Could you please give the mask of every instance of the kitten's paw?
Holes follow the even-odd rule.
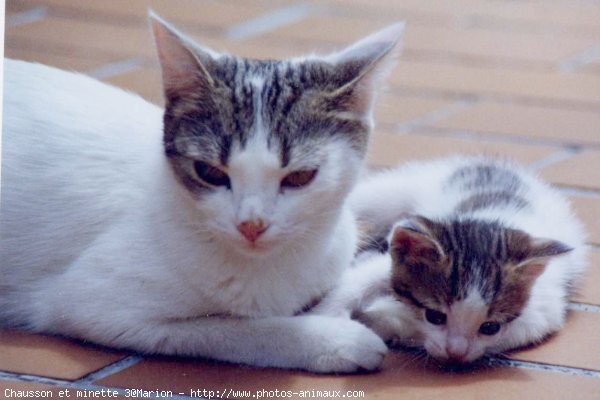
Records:
[[[362,370],[371,371],[379,368],[387,351],[387,346],[375,333],[361,324],[348,319],[328,318],[327,324],[322,325],[320,335],[321,343],[315,344],[315,348],[318,352],[310,362],[309,370],[322,373],[349,373]]]

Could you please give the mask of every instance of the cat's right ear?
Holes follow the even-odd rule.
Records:
[[[394,266],[425,266],[429,265],[433,266],[438,264],[445,258],[445,252],[433,233],[435,223],[432,221],[420,216],[413,216],[399,221],[394,227],[389,240],[390,246],[390,253],[394,262]]]
[[[573,248],[559,241],[542,238],[532,238],[523,233],[525,239],[521,241],[523,246],[527,249],[520,254],[523,258],[516,266],[521,275],[525,277],[532,284],[544,271],[549,261],[555,257],[563,255],[574,250]]]
[[[395,64],[401,50],[401,40],[405,27],[405,22],[400,22],[374,33],[346,48],[325,58],[329,62],[335,65],[338,76],[340,87],[330,95],[341,98],[348,104],[349,111],[368,116],[371,112],[375,95],[384,79],[388,76]]]
[[[210,72],[215,68],[218,54],[208,49],[197,47],[192,41],[150,10],[149,18],[162,71],[163,85],[167,98],[172,94],[176,94],[187,89],[193,89],[201,93],[205,90],[210,90],[215,84]]]

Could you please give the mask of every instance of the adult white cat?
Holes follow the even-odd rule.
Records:
[[[328,372],[377,368],[387,348],[372,331],[349,319],[296,315],[332,287],[352,258],[356,242],[355,222],[344,201],[360,170],[372,124],[371,110],[375,90],[397,56],[402,25],[390,27],[330,56],[276,61],[249,60],[217,53],[198,46],[154,16],[151,20],[161,63],[166,102],[165,112],[136,96],[79,75],[40,65],[6,60],[0,235],[0,325],[69,336],[142,352],[206,357],[240,363]]]

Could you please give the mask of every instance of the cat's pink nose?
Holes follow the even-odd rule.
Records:
[[[260,219],[254,220],[250,220],[241,222],[237,227],[238,231],[249,241],[253,243],[265,232],[268,227],[263,220],[259,218]]]

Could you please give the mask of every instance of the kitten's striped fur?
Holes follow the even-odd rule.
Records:
[[[359,217],[375,226],[389,226],[390,221],[398,220],[389,236],[389,254],[374,257],[350,272],[345,281],[348,288],[324,302],[334,309],[354,294],[360,299],[359,311],[354,310],[355,316],[370,325],[388,340],[424,348],[431,356],[447,361],[470,362],[482,356],[539,341],[562,326],[569,297],[584,267],[584,235],[580,224],[561,195],[522,168],[508,162],[482,157],[456,157],[450,159],[410,164],[393,170],[377,173],[360,184],[350,199]],[[367,286],[381,286],[381,282],[388,282],[388,289],[380,291],[380,297],[365,298],[360,292],[373,293]]]

